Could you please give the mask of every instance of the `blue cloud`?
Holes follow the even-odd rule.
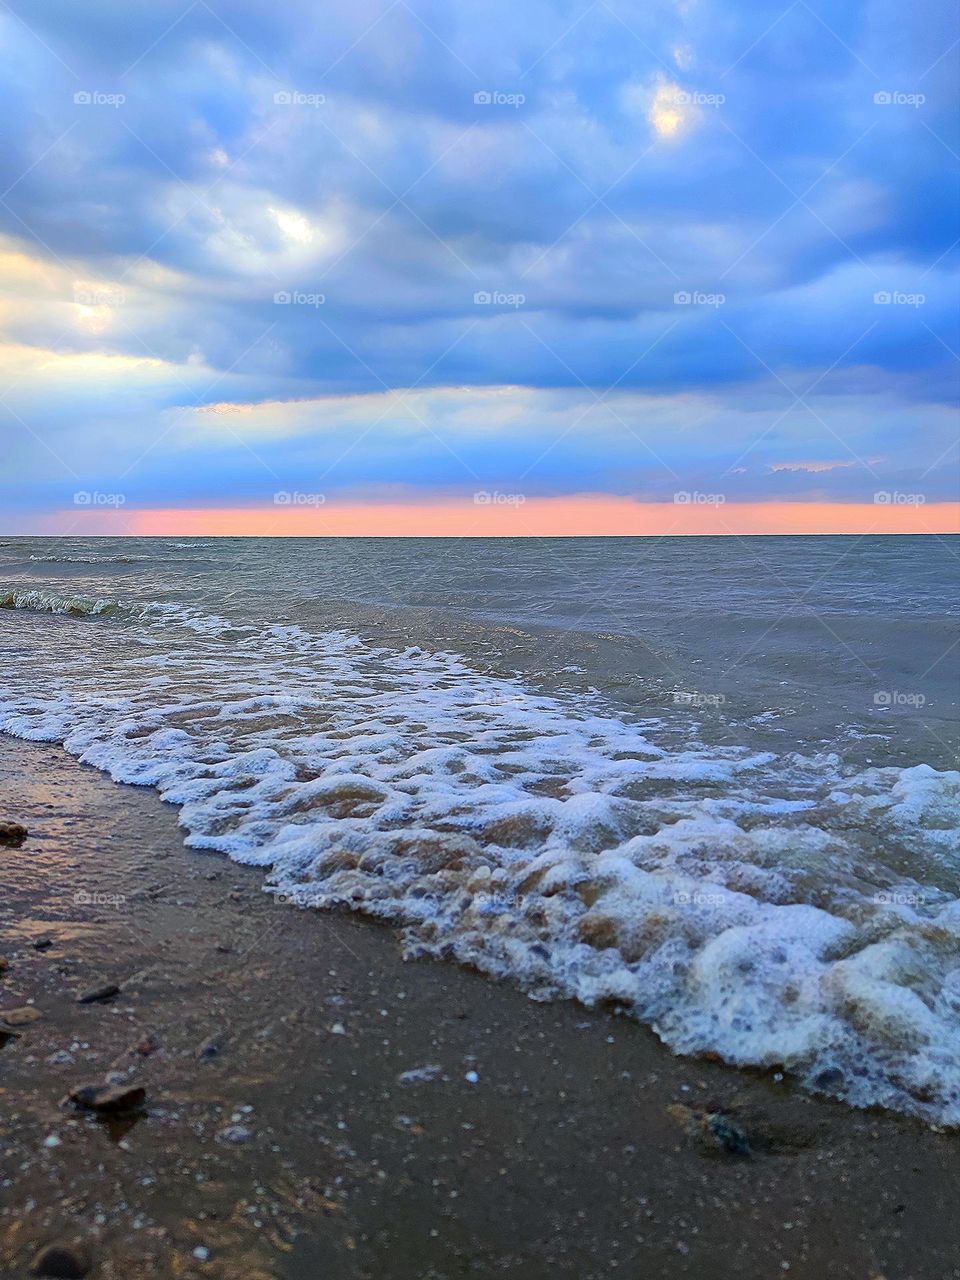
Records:
[[[16,450],[18,502],[49,504],[73,471],[92,483],[136,462],[130,482],[144,500],[177,503],[252,498],[277,473],[292,481],[318,457],[343,491],[392,483],[444,490],[480,477],[552,493],[590,487],[659,495],[685,477],[725,476],[747,496],[863,498],[884,466],[904,477],[926,471],[925,485],[946,497],[957,489],[946,408],[956,397],[957,94],[949,50],[957,35],[954,7],[939,1],[916,16],[887,0],[839,5],[695,2],[638,4],[437,0],[328,6],[323,19],[303,0],[278,8],[257,0],[227,5],[18,3],[2,17],[6,67],[0,107],[17,128],[0,164],[0,221],[15,300],[3,317],[11,371],[23,382],[3,428]],[[168,415],[221,399],[256,405],[413,387],[529,387],[545,394],[619,391],[671,399],[654,425],[634,424],[649,448],[638,458],[623,428],[597,441],[589,421],[557,424],[534,403],[507,443],[442,417],[412,445],[373,425],[348,452],[349,431],[298,429],[292,437],[194,442],[188,469]],[[771,470],[779,461],[821,459],[828,449],[858,465],[826,471]],[[810,386],[817,412],[778,418]],[[37,373],[30,352],[47,351],[59,374]],[[690,396],[714,408],[693,422]],[[750,466],[729,474],[751,439]],[[285,293],[324,301],[277,303]]]

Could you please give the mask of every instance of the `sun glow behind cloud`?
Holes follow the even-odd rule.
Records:
[[[451,0],[448,27],[432,32],[404,5],[334,6],[319,29],[310,6],[291,0],[280,25],[258,0],[218,28],[203,5],[187,11],[159,42],[150,8],[128,10],[116,48],[60,5],[34,14],[35,36],[8,22],[7,118],[28,121],[0,159],[1,360],[10,466],[2,494],[12,522],[61,507],[75,488],[124,490],[126,509],[262,509],[274,488],[323,485],[330,509],[377,493],[410,494],[411,511],[484,487],[525,494],[528,513],[586,492],[607,494],[611,512],[630,526],[637,503],[670,503],[676,490],[723,494],[728,512],[756,504],[864,507],[876,492],[899,492],[928,511],[956,494],[955,366],[957,257],[944,152],[957,113],[939,0],[934,22],[907,22],[891,0],[877,0],[890,20],[858,25],[834,13],[832,34],[805,4],[784,11],[773,29],[756,10],[711,4],[585,9],[575,29],[549,6],[535,17],[507,0],[479,9]],[[66,41],[79,83],[125,82],[119,106],[76,105],[76,82],[52,52]],[[873,67],[923,91],[923,104],[877,103]]]

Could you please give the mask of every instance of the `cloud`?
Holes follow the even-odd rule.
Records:
[[[772,472],[802,472],[814,474],[824,473],[857,466],[856,458],[847,460],[774,462],[767,464]]]
[[[3,492],[21,507],[46,503],[72,472],[100,481],[129,467],[130,487],[173,503],[250,493],[319,461],[343,487],[411,481],[446,488],[530,471],[532,487],[559,494],[582,484],[661,496],[681,479],[711,476],[772,500],[865,498],[876,473],[948,492],[956,459],[949,422],[960,337],[956,314],[955,86],[946,52],[956,35],[954,10],[939,1],[920,18],[885,0],[846,8],[796,5],[771,26],[769,6],[656,3],[646,6],[420,0],[333,5],[319,26],[309,3],[178,6],[171,0],[138,9],[107,0],[94,13],[57,5],[0,15],[7,63],[0,104],[16,128],[0,161],[0,265],[7,287],[0,308],[0,362],[14,382],[2,431],[18,466]]]

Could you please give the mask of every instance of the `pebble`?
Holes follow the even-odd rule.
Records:
[[[747,1135],[743,1128],[729,1117],[719,1113],[712,1113],[705,1117],[705,1128],[716,1145],[726,1154],[747,1158],[751,1153]]]
[[[248,1128],[239,1124],[233,1124],[220,1130],[217,1135],[217,1139],[224,1142],[235,1143],[243,1143],[249,1141],[252,1136],[252,1131]]]
[[[428,1064],[403,1072],[397,1078],[399,1083],[406,1085],[430,1082],[438,1078],[442,1073],[442,1067],[438,1064]]]
[[[53,1244],[45,1247],[38,1252],[30,1266],[30,1271],[33,1276],[55,1278],[59,1280],[81,1280],[90,1270],[90,1261],[82,1251],[59,1244]]]
[[[27,828],[21,824],[10,821],[0,821],[0,844],[12,847],[18,847],[22,845],[28,836]]]
[[[146,1098],[146,1091],[142,1086],[102,1085],[97,1084],[76,1087],[68,1094],[68,1100],[81,1109],[91,1110],[101,1114],[116,1114],[141,1109]]]
[[[32,945],[34,950],[42,951],[50,948],[55,944],[52,938],[48,936],[43,936],[43,937],[36,939]]]
[[[196,1059],[210,1059],[219,1056],[222,1050],[222,1042],[218,1036],[213,1035],[204,1040],[195,1052]]]
[[[2,1011],[0,1018],[9,1026],[24,1026],[39,1020],[42,1016],[41,1012],[33,1006],[23,1006],[23,1007]]]
[[[119,994],[120,987],[113,983],[104,983],[90,988],[78,995],[77,1004],[86,1004],[106,1001]]]

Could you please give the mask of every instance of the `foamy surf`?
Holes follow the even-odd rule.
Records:
[[[266,887],[297,906],[346,907],[401,925],[407,955],[447,957],[521,984],[533,997],[611,1004],[648,1024],[677,1053],[715,1053],[733,1064],[787,1070],[807,1086],[859,1106],[882,1105],[948,1124],[960,1123],[960,912],[957,900],[960,774],[926,767],[850,769],[836,754],[778,754],[702,744],[693,718],[629,722],[579,698],[538,695],[516,679],[485,676],[455,654],[377,647],[343,633],[276,625],[265,628],[164,604],[140,616],[109,618],[92,630],[75,627],[28,672],[11,674],[0,702],[0,728],[27,739],[55,741],[120,782],[151,786],[178,807],[189,845],[269,869]]]
[[[0,591],[0,608],[45,613],[81,616],[115,613],[120,607],[116,601],[80,596],[64,596],[40,590],[12,590]]]

